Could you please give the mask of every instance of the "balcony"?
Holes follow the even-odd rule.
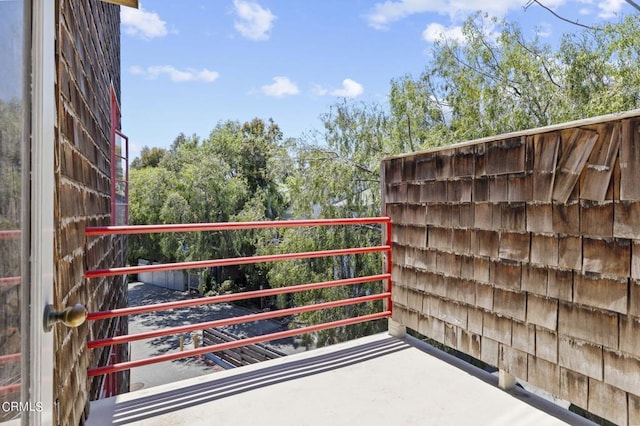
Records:
[[[411,337],[398,338],[382,333],[303,353],[117,396],[92,402],[88,426],[143,424],[148,425],[237,425],[457,425],[530,425],[593,424],[544,399],[519,388],[507,392],[499,388],[497,377],[463,362]]]
[[[561,407],[520,387],[510,386],[501,378],[466,363],[406,334],[403,326],[389,319],[390,331],[272,360],[157,386],[98,400],[92,401],[88,425],[120,425],[135,424],[158,425],[209,425],[214,418],[216,424],[244,425],[265,424],[319,424],[496,424],[592,424]],[[384,253],[383,270],[381,274],[271,289],[131,307],[105,312],[90,313],[88,319],[94,321],[173,309],[224,303],[239,300],[378,281],[383,283],[382,292],[340,300],[258,313],[130,335],[95,340],[88,343],[90,349],[129,343],[145,339],[292,315],[305,312],[383,300],[382,310],[375,313],[250,337],[227,343],[186,349],[148,358],[111,363],[88,370],[89,377],[112,374],[142,366],[221,351],[245,345],[289,337],[324,329],[386,318],[392,316],[391,245],[391,224],[389,218],[367,218],[318,221],[295,221],[239,224],[168,225],[164,226],[88,228],[85,235],[123,234],[161,232],[210,231],[264,227],[321,226],[345,226],[372,223],[382,225],[383,246],[337,249],[305,253],[297,253],[86,271],[87,279],[157,270],[172,270],[378,252]]]

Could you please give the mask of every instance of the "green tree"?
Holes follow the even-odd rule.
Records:
[[[397,152],[405,147],[392,144],[389,118],[379,106],[342,100],[321,117],[324,130],[297,142],[291,149],[294,154],[294,166],[287,180],[287,189],[291,202],[291,214],[297,218],[332,218],[380,216],[380,191],[379,166],[382,156]],[[283,262],[273,264],[268,274],[270,286],[277,287],[376,274],[381,272],[382,259],[378,253]],[[284,229],[274,234],[272,239],[260,249],[261,253],[310,251],[379,245],[381,240],[380,226],[366,225]],[[282,307],[303,305],[360,296],[381,291],[382,284],[378,282],[297,293],[287,297],[280,297],[277,303]],[[373,322],[321,331],[304,337],[305,344],[320,346],[350,339],[384,329],[384,322]],[[302,314],[295,321],[303,324],[314,324],[381,311],[381,302],[361,304]]]
[[[168,150],[147,149],[136,161],[138,168],[132,168],[130,178],[130,215],[132,224],[195,223],[277,219],[286,211],[286,201],[280,190],[284,179],[279,173],[284,169],[276,157],[288,155],[282,148],[282,134],[273,120],[266,124],[260,119],[242,125],[231,121],[218,124],[205,140],[193,134],[190,138],[180,133]],[[168,262],[251,256],[255,253],[256,241],[260,236],[260,231],[234,231],[144,235],[131,237],[129,262],[137,262],[138,258]],[[231,279],[235,286],[253,289],[268,285],[264,268],[259,266],[241,266],[216,269],[213,278],[216,283]]]
[[[618,23],[609,23],[600,28],[583,28],[565,35],[557,50],[541,42],[539,38],[526,39],[517,23],[476,14],[468,19],[463,26],[464,41],[442,39],[433,45],[432,60],[420,76],[415,79],[407,75],[392,81],[389,98],[390,114],[396,127],[393,137],[410,141],[407,151],[548,125],[586,117],[633,109],[640,106],[640,72],[636,66],[640,50],[636,41],[640,35],[640,15],[630,15]]]
[[[133,169],[138,169],[148,167],[158,167],[162,159],[166,153],[165,149],[155,147],[151,148],[146,146],[141,149],[140,156],[135,158],[131,163],[130,167]]]

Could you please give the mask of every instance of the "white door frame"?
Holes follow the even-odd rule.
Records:
[[[29,425],[53,425],[53,378],[54,360],[53,333],[43,333],[43,314],[45,306],[53,301],[54,264],[53,258],[54,240],[54,160],[56,104],[54,87],[56,74],[55,59],[55,2],[51,0],[26,0],[32,3],[31,16],[32,23],[31,44],[31,144],[30,244],[30,301],[29,360],[29,377],[22,381],[29,384],[27,401],[33,404],[41,403],[42,410],[33,410],[28,413],[26,420]]]

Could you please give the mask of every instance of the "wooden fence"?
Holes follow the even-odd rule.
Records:
[[[394,319],[420,333],[481,360],[591,412],[619,424],[640,424],[640,110],[624,114],[602,117],[484,139],[433,150],[385,159],[382,165],[384,211],[393,221]]]

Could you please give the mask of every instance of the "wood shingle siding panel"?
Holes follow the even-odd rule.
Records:
[[[500,261],[491,261],[490,266],[490,279],[492,284],[496,286],[504,289],[517,290],[521,290],[521,283],[522,267],[521,263],[505,260]]]
[[[494,212],[493,204],[487,203],[476,203],[474,211],[474,224],[475,228],[484,230],[488,230],[492,229],[493,219],[493,210]]]
[[[417,181],[426,181],[435,180],[436,174],[435,155],[431,155],[422,157],[416,160],[415,177]]]
[[[622,133],[620,148],[620,169],[621,173],[620,180],[620,201],[636,201],[640,200],[640,185],[637,183],[640,182],[640,141],[639,122],[638,118],[622,120]]]
[[[540,267],[528,264],[523,266],[522,273],[521,290],[543,296],[547,296],[548,276],[548,268]]]
[[[552,219],[553,232],[560,234],[572,234],[574,235],[579,233],[580,221],[580,208],[578,202],[573,202],[566,204],[553,204]]]
[[[619,313],[626,314],[628,301],[628,278],[608,278],[595,274],[582,274],[576,273],[574,277],[574,302],[581,304]]]
[[[640,398],[632,394],[628,394],[628,425],[636,425],[640,424]]]
[[[566,144],[563,148],[563,152],[558,161],[556,176],[553,193],[553,200],[562,203],[566,203],[573,192],[584,167],[598,138],[598,133],[582,129],[575,129]]]
[[[522,232],[526,231],[526,203],[503,203],[501,206],[501,220],[499,225],[495,221],[495,212],[494,215],[494,226],[499,226],[500,229],[505,231]]]
[[[420,202],[429,203],[447,202],[447,181],[429,181],[421,184],[421,191]]]
[[[605,418],[619,425],[624,425],[628,424],[628,411],[626,394],[621,390],[598,380],[589,379],[589,392],[588,411]]]
[[[614,350],[618,348],[619,337],[618,332],[618,315],[614,313],[572,304],[565,302],[559,304],[558,327],[558,332],[564,336],[570,336],[597,345],[603,346]]]
[[[447,193],[448,201],[451,202],[471,202],[472,196],[472,188],[473,188],[471,179],[460,179],[458,180],[452,180],[448,181]]]
[[[622,277],[629,277],[631,270],[631,246],[629,240],[621,239],[595,239],[583,237],[583,272],[593,272]]]
[[[640,202],[621,201],[615,203],[614,209],[613,230],[613,236],[617,238],[627,238],[636,240],[640,240]]]
[[[428,225],[428,249],[407,246],[416,244],[413,228],[397,241],[403,247],[393,259],[408,271],[394,269],[394,280],[401,280],[401,296],[411,307],[400,312],[406,324],[445,344],[516,375],[609,420],[632,423],[640,417],[640,348],[640,258],[640,176],[636,177],[640,166],[640,110],[621,117],[613,116],[526,132],[522,135],[487,138],[473,143],[409,155],[403,161],[415,161],[415,181],[404,180],[394,185],[420,184],[420,201],[415,203],[415,192],[395,203],[388,203],[392,217],[406,225]],[[416,271],[414,280],[408,270]],[[94,175],[89,169],[81,174]]]
[[[548,202],[552,200],[553,189],[555,181],[555,174],[560,144],[560,137],[557,132],[537,135],[534,138],[534,146],[533,193],[533,201]]]
[[[435,159],[435,165],[436,179],[445,181],[452,177],[452,158],[453,150],[442,150],[439,154]]]
[[[558,337],[557,333],[537,326],[535,336],[536,341],[535,345],[536,349],[535,355],[537,357],[557,365],[558,361]],[[558,396],[558,393],[554,394]]]
[[[609,384],[619,389],[638,395],[640,394],[640,361],[635,357],[620,352],[604,350],[604,379],[605,383]]]
[[[402,173],[403,169],[402,167],[403,159],[395,159],[385,162],[385,180],[387,184],[397,184],[402,182]]]
[[[580,234],[587,236],[606,238],[610,238],[613,236],[614,220],[614,206],[613,202],[599,203],[588,201],[580,201]]]
[[[528,174],[509,175],[508,182],[508,202],[526,202],[531,200],[533,192],[533,180],[531,174],[527,173]]]
[[[528,377],[528,357],[527,353],[516,349],[510,345],[500,345],[498,365],[499,368],[516,377]]]
[[[459,221],[458,223],[460,227],[471,228],[475,227],[475,204],[471,203],[464,203],[459,205]]]
[[[580,189],[580,195],[581,199],[602,202],[607,198],[607,194],[616,160],[618,155],[621,137],[620,127],[620,123],[607,123],[599,126],[599,137],[596,144],[593,149],[586,166]]]
[[[563,367],[573,372],[599,380],[603,380],[603,350],[601,346],[595,345],[566,336],[562,335],[559,338],[559,366]]]
[[[558,264],[558,238],[556,235],[540,234],[533,234],[531,237],[531,256],[530,260],[532,264],[549,267],[556,267]]]
[[[619,350],[628,354],[635,356],[636,358],[640,356],[640,318],[629,316],[622,316],[620,319],[620,345]]]
[[[574,236],[560,235],[558,239],[558,266],[561,268],[577,270],[581,270],[582,266],[582,238],[579,236]]]
[[[571,302],[573,298],[572,296],[573,292],[573,281],[574,271],[570,270],[548,268],[548,279],[547,296],[559,300]]]
[[[513,260],[523,262],[529,262],[530,246],[530,233],[514,233],[504,232],[500,234],[499,251],[499,258]]]
[[[401,182],[411,182],[415,180],[415,169],[416,165],[415,161],[415,157],[405,157],[402,162],[402,169]]]
[[[475,150],[473,146],[466,147],[461,147],[455,150],[453,158],[453,164],[454,176],[459,177],[470,177],[474,176],[475,172]]]
[[[473,184],[472,201],[475,202],[486,202],[490,201],[490,178],[484,177],[477,178],[473,180]]]
[[[530,232],[539,233],[552,233],[554,228],[553,225],[553,209],[555,206],[549,203],[539,204],[541,203],[529,203],[527,206],[527,217],[526,230]]]
[[[523,323],[524,322],[512,321],[512,344],[514,348],[532,355],[535,355],[536,345],[536,330],[534,325]]]
[[[487,178],[489,187],[489,201],[494,203],[505,202],[509,200],[508,195],[508,176],[492,176]]]
[[[560,395],[560,367],[554,362],[550,362],[540,358],[529,356],[528,369],[528,382],[535,386],[546,389],[553,395]]]
[[[483,337],[487,337],[500,343],[507,345],[511,345],[512,331],[512,320],[489,312],[484,312],[483,321]]]
[[[572,402],[585,410],[588,405],[588,384],[589,380],[587,376],[578,373],[569,369],[561,368],[560,369],[561,385],[559,397]]]
[[[407,202],[410,203],[420,203],[421,201],[421,184],[410,183],[408,184],[407,185]]]
[[[538,296],[533,294],[527,294],[527,315],[526,322],[551,330],[557,330],[558,305],[558,300],[556,299]]]
[[[499,253],[500,235],[498,231],[478,230],[471,235],[471,252],[478,255],[493,258],[497,258]]]
[[[493,311],[500,315],[502,315],[519,321],[524,322],[526,318],[527,302],[526,293],[503,290],[497,287],[494,291],[494,296]]]
[[[521,173],[525,171],[526,163],[525,164],[526,154],[526,139],[518,137],[492,142],[486,144],[487,155],[486,168],[486,174],[491,175],[495,175],[515,173]]]

